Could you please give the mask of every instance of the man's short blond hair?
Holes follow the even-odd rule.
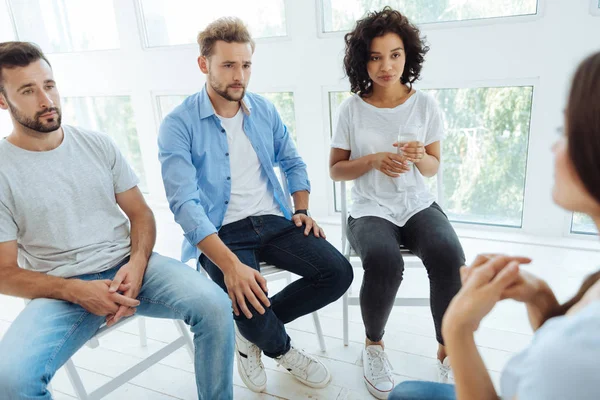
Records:
[[[198,34],[197,39],[200,49],[201,56],[209,57],[212,53],[216,42],[220,40],[229,43],[250,43],[253,53],[255,48],[255,43],[243,21],[239,18],[235,17],[222,17],[212,22],[202,31]]]

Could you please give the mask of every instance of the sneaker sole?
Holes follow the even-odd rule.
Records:
[[[258,393],[263,392],[266,388],[266,381],[265,384],[261,386],[257,386],[252,383],[247,377],[244,370],[241,362],[239,358],[240,357],[239,352],[237,345],[235,346],[236,350],[236,357],[238,373],[239,373],[240,377],[248,389],[249,389],[254,392]]]
[[[328,370],[328,375],[326,379],[323,382],[319,383],[313,383],[305,380],[290,373],[295,379],[307,386],[313,388],[317,389],[321,389],[327,387],[331,381],[332,377]]]
[[[385,400],[388,399],[389,395],[393,390],[393,388],[389,391],[381,391],[375,388],[367,379],[363,374],[363,379],[366,386],[370,394],[376,398],[381,400]],[[364,368],[364,352],[361,352],[361,361]]]
[[[370,394],[374,396],[376,398],[382,400],[386,400],[393,389],[389,391],[384,392],[377,389],[372,385],[370,383],[363,375],[364,382]]]

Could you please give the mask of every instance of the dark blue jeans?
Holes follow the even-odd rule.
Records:
[[[364,270],[364,275],[360,293],[361,310],[367,338],[373,341],[380,341],[383,337],[385,327],[403,277],[404,264],[399,245],[403,245],[422,260],[430,281],[430,302],[438,343],[443,344],[441,332],[442,318],[450,302],[461,287],[459,269],[465,262],[465,256],[458,237],[438,203],[434,204],[411,217],[404,226],[400,227],[385,219],[371,216],[362,217],[357,219],[349,218],[348,240],[361,259]]]
[[[454,385],[422,381],[405,381],[396,386],[388,398],[388,400],[456,400],[456,397]]]
[[[308,236],[304,236],[304,227],[297,227],[290,221],[280,216],[268,215],[248,218],[223,226],[218,233],[220,238],[239,259],[243,263],[257,270],[260,262],[265,262],[298,275],[301,277],[270,298],[271,305],[263,315],[259,314],[250,303],[246,303],[254,316],[249,320],[242,314],[234,317],[240,332],[245,338],[255,344],[268,356],[273,358],[286,353],[290,348],[290,340],[283,325],[299,317],[313,312],[340,298],[350,285],[353,278],[352,267],[342,254],[323,238],[316,238],[312,233]],[[201,254],[200,263],[214,281],[226,291],[223,274],[219,268],[205,256]]]

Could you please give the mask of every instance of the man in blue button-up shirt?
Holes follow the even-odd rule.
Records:
[[[240,376],[249,388],[258,392],[266,388],[266,375],[260,357],[261,351],[273,358],[301,382],[312,387],[325,387],[331,379],[328,369],[318,359],[293,346],[283,324],[321,308],[339,298],[349,287],[353,276],[350,264],[325,238],[323,231],[307,213],[310,187],[305,165],[275,107],[263,97],[245,91],[250,75],[254,43],[243,23],[236,18],[224,18],[211,23],[198,37],[201,53],[197,63],[208,79],[203,90],[189,97],[165,118],[159,130],[159,155],[164,183],[171,209],[184,232],[183,260],[195,257],[209,274],[230,296],[237,324],[236,341]],[[259,262],[265,262],[297,274],[302,277],[269,299],[265,280],[260,274]],[[281,169],[293,198],[295,213],[273,170],[277,166]]]

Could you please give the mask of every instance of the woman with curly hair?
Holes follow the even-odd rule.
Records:
[[[384,351],[384,330],[402,280],[404,267],[400,246],[407,248],[423,261],[430,280],[430,303],[439,345],[437,353],[442,379],[447,378],[449,367],[441,331],[442,318],[450,302],[461,286],[459,269],[465,262],[465,256],[457,236],[444,213],[429,191],[424,178],[435,176],[440,165],[440,141],[444,135],[442,117],[435,99],[411,86],[419,78],[425,54],[429,50],[416,27],[401,13],[386,6],[381,12],[373,12],[357,22],[354,30],[345,35],[346,48],[344,66],[354,94],[340,105],[330,153],[330,176],[335,181],[354,180],[352,209],[348,221],[348,239],[362,260],[364,276],[360,293],[361,312],[366,332],[366,345],[363,353],[364,377],[367,388],[376,398],[386,399],[394,385],[390,364]]]
[[[600,371],[600,271],[590,275],[573,298],[561,306],[546,282],[519,268],[519,264],[531,261],[518,257],[480,255],[470,267],[460,269],[463,287],[452,301],[443,320],[443,330],[448,352],[453,362],[456,386],[431,382],[403,382],[396,387],[389,398],[396,400],[498,400],[498,395],[475,344],[474,335],[481,321],[501,299],[512,299],[525,304],[530,322],[535,334],[529,346],[510,360],[506,365],[500,379],[500,389],[503,400],[600,400],[599,379]],[[586,213],[600,227],[600,110],[600,51],[583,60],[575,73],[565,113],[565,137],[560,138],[554,146],[554,186],[552,192],[554,202],[568,211]]]

